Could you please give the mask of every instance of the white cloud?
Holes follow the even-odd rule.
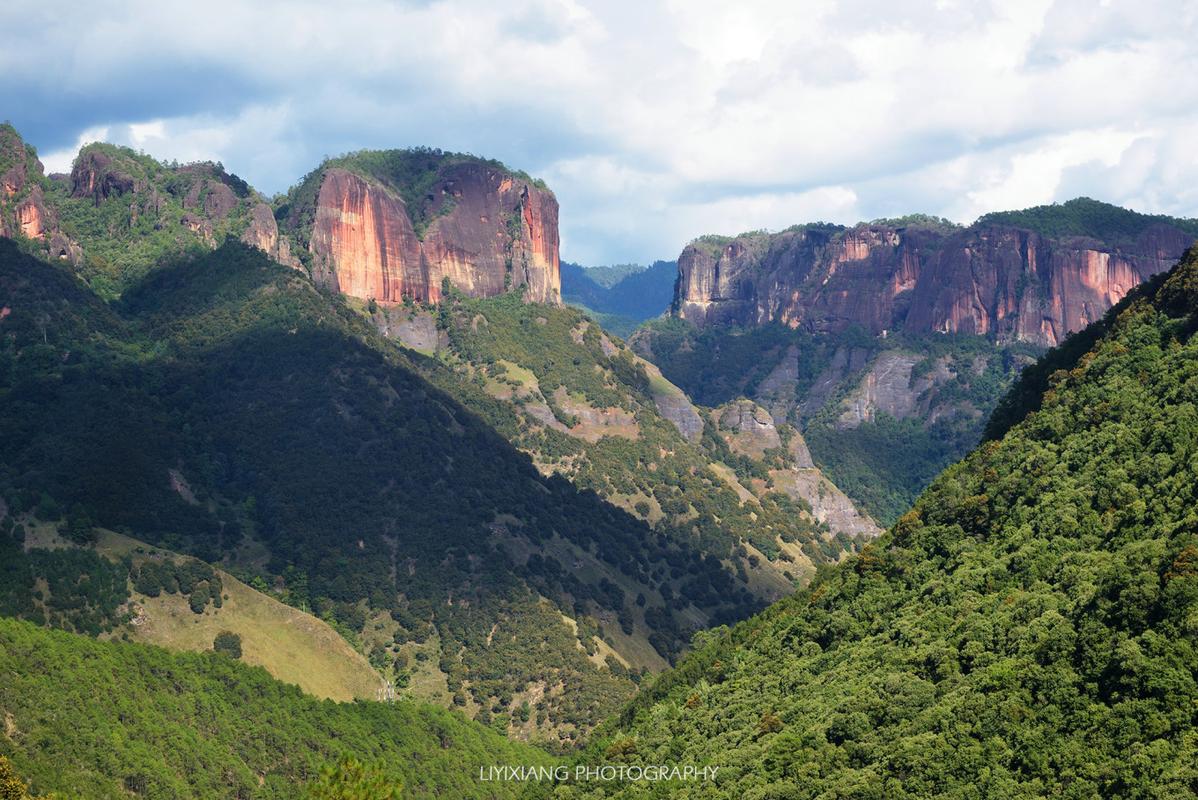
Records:
[[[842,221],[924,210],[966,221],[985,211],[1063,199],[1079,191],[1152,210],[1195,216],[1195,162],[1189,151],[1198,117],[1198,13],[1192,0],[990,0],[747,0],[738,4],[703,0],[443,0],[435,2],[211,2],[204,5],[130,0],[77,12],[70,4],[28,1],[0,8],[0,103],[58,170],[69,164],[74,146],[99,132],[163,158],[219,160],[267,192],[284,189],[326,155],[356,148],[425,144],[497,157],[548,179],[561,200],[564,256],[588,262],[671,258],[694,235],[822,219]]]

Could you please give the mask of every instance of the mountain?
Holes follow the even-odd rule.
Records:
[[[209,250],[229,236],[244,237],[284,263],[294,263],[288,240],[279,238],[271,206],[240,178],[214,163],[166,164],[127,148],[97,143],[82,147],[69,174],[46,175],[36,153],[9,124],[0,125],[0,183],[0,235],[19,235],[38,243],[41,255],[71,263],[99,296],[114,298],[160,263]]]
[[[0,491],[19,526],[48,526],[85,541],[99,527],[217,565],[228,575],[329,622],[389,680],[405,675],[412,696],[454,706],[513,735],[563,747],[583,739],[591,726],[630,695],[644,674],[668,666],[701,627],[746,618],[879,532],[810,462],[800,436],[771,428],[769,447],[740,449],[742,418],[697,408],[656,370],[579,313],[554,303],[557,257],[555,200],[540,184],[495,162],[427,150],[356,153],[324,163],[272,207],[218,164],[173,165],[109,145],[88,145],[77,158],[70,181],[43,178],[34,151],[15,139],[25,174],[50,187],[45,217],[68,234],[78,253],[53,260],[45,231],[28,231],[0,245],[0,390],[5,396]],[[17,582],[12,607],[38,610],[36,581],[53,568],[75,583],[122,579],[95,561],[56,566],[40,554]],[[32,619],[94,634],[117,630],[120,599],[77,619],[46,611]],[[173,646],[192,647],[212,633],[198,622],[138,628]],[[182,619],[189,597],[156,600]]]
[[[213,249],[230,236],[257,247],[277,261],[307,272],[319,285],[362,299],[436,301],[445,281],[471,295],[486,296],[523,286],[529,301],[552,303],[560,300],[557,201],[543,183],[494,161],[430,149],[363,151],[324,161],[277,203],[262,196],[240,178],[214,163],[168,164],[128,148],[90,143],[79,152],[70,175],[46,176],[33,148],[24,143],[12,125],[0,125],[0,235],[21,235],[40,242],[45,255],[70,261],[101,296],[114,299],[160,263]]]
[[[70,265],[44,262],[38,240],[0,241],[0,391],[7,412],[0,416],[0,495],[17,526],[87,543],[98,526],[219,565],[225,573],[330,623],[412,697],[453,705],[511,735],[562,748],[585,737],[591,726],[629,697],[644,674],[666,666],[702,627],[744,618],[866,542],[878,530],[814,469],[794,431],[758,430],[754,417],[698,410],[656,370],[572,308],[527,303],[516,291],[494,298],[470,298],[453,286],[436,311],[413,304],[370,303],[319,290],[301,271],[272,263],[261,250],[232,241],[158,268],[125,289],[119,302],[105,302],[78,279]],[[113,586],[81,617],[45,612],[29,618],[95,635],[120,630],[121,586],[138,577],[74,555],[65,566],[39,553],[14,584],[9,614],[42,607],[36,582],[54,573],[62,586]],[[206,646],[212,632],[183,613],[192,598],[167,592],[154,609],[135,593],[150,622],[137,635],[177,647]],[[434,359],[392,343],[391,335],[410,345],[432,344]]]
[[[582,271],[586,279],[603,288],[610,289],[629,276],[645,271],[646,267],[640,264],[619,264],[584,267],[573,265]]]
[[[745,615],[755,604],[782,596],[813,574],[818,565],[833,562],[878,533],[878,528],[813,467],[801,437],[788,427],[779,432],[768,420],[762,431],[755,420],[695,406],[651,364],[608,335],[577,309],[521,303],[514,295],[479,300],[451,294],[435,312],[412,307],[375,307],[370,317],[385,335],[438,359],[465,380],[441,384],[479,412],[500,433],[531,457],[543,475],[564,477],[585,491],[592,491],[648,523],[657,534],[670,541],[695,543],[709,559],[699,596],[709,597],[701,612],[687,612],[696,625]],[[462,396],[460,386],[477,386],[487,399]],[[641,630],[639,607],[634,612],[629,632]],[[717,562],[726,566],[727,576],[711,570]]]
[[[640,593],[655,597],[667,583],[675,606],[685,612],[694,583],[681,578],[715,571],[691,545],[656,538],[644,523],[561,480],[544,480],[522,455],[453,398],[424,379],[419,368],[335,297],[323,296],[295,270],[274,265],[257,251],[231,242],[202,258],[161,269],[127,292],[118,310],[102,302],[64,270],[23,254],[10,242],[0,242],[0,284],[5,301],[1,363],[6,412],[0,417],[5,465],[1,490],[14,514],[36,514],[51,522],[70,514],[215,562],[249,581],[258,576],[292,604],[305,606],[361,638],[364,649],[418,650],[417,660],[435,663],[429,692],[506,728],[527,696],[534,700],[528,736],[575,738],[636,686],[626,667],[607,665],[594,614],[623,612]],[[500,542],[548,557],[551,546],[586,551],[593,568],[580,577],[568,574],[556,558],[534,559],[537,573],[508,557]],[[648,619],[668,654],[691,626],[655,604]],[[637,588],[627,599],[615,581]]]
[[[1098,318],[1134,286],[1171,265],[1198,234],[1198,221],[1149,216],[1082,198],[1061,205],[986,216],[967,229],[924,216],[848,227],[825,225],[797,226],[777,234],[755,233],[734,237],[705,237],[689,245],[680,256],[674,307],[678,315],[699,325],[719,323],[750,325],[773,321],[810,330],[839,332],[855,326],[873,335],[896,331],[988,335],[1000,342],[1019,341],[1049,347]]]
[[[519,783],[479,783],[478,770],[496,763],[547,765],[553,760],[538,749],[517,743],[445,709],[411,703],[336,703],[318,700],[222,653],[176,653],[145,645],[102,641],[9,619],[0,619],[0,708],[5,722],[0,747],[35,793],[76,798],[173,797],[207,798],[392,797],[391,790],[402,785],[402,797],[502,798],[518,796]]]
[[[160,267],[109,305],[80,283],[68,268],[22,252],[16,243],[0,239],[0,390],[6,412],[0,416],[0,491],[13,517],[113,529],[155,545],[200,557],[294,605],[310,609],[389,661],[403,652],[428,668],[413,693],[460,707],[515,734],[556,742],[572,741],[634,689],[637,679],[603,641],[598,615],[627,614],[638,594],[671,598],[673,608],[650,603],[646,622],[664,651],[672,654],[689,638],[691,602],[707,607],[705,577],[724,572],[691,543],[657,537],[644,522],[561,479],[543,479],[527,457],[430,379],[462,384],[451,372],[385,340],[338,295],[322,294],[302,272],[272,263],[260,251],[232,241],[200,257]],[[577,574],[558,558],[563,550],[587,553],[588,570]],[[485,403],[484,392],[462,385],[454,390]]]
[[[569,787],[561,797],[1031,797],[1035,796],[1194,797],[1198,790],[1193,764],[1198,751],[1198,675],[1195,645],[1198,621],[1198,377],[1198,251],[1191,251],[1177,267],[1134,288],[1098,325],[1050,353],[1005,400],[988,442],[940,476],[886,535],[846,562],[823,573],[809,588],[730,630],[716,633],[639,697],[588,751],[587,763],[687,764],[720,766],[714,784]]]
[[[1069,333],[1098,318],[1130,289],[1177,259],[1198,232],[1196,221],[1147,216],[1082,198],[1062,205],[988,215],[966,229],[931,217],[916,216],[855,226],[806,225],[775,234],[753,233],[734,238],[706,237],[689,245],[680,257],[673,320],[650,323],[632,337],[633,347],[700,403],[719,404],[743,394],[769,409],[778,423],[787,422],[804,432],[816,464],[871,515],[892,524],[939,471],[969,451],[978,440],[985,418],[1021,369]]]
[[[493,161],[430,149],[361,151],[325,162],[295,186],[277,212],[285,231],[300,243],[302,256],[317,283],[355,297],[385,301],[438,301],[445,282],[470,296],[489,296],[522,286],[529,301],[548,303],[561,301],[558,246],[558,207],[556,199],[544,184]]]
[[[582,307],[595,314],[605,329],[622,336],[628,336],[640,322],[662,315],[670,307],[677,273],[676,262],[658,261],[647,267],[636,265],[621,265],[613,267],[584,267],[566,262],[562,263],[562,295],[565,302]]]

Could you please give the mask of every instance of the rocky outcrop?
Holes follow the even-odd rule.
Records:
[[[107,198],[134,192],[144,185],[128,171],[124,170],[117,160],[104,151],[94,148],[84,148],[76,159],[71,174],[72,196],[78,198],[91,198],[97,206]]]
[[[645,371],[649,379],[649,388],[656,407],[661,415],[675,427],[684,438],[693,443],[700,441],[704,427],[703,418],[685,393],[679,388],[664,378],[657,366],[641,357],[637,356],[636,361]]]
[[[698,324],[732,323],[750,325],[779,320],[794,327],[804,325],[815,330],[842,330],[856,323],[880,331],[901,311],[897,298],[912,289],[920,271],[920,257],[933,234],[924,230],[908,232],[880,226],[864,226],[850,230],[824,225],[796,227],[777,234],[755,233],[733,239],[703,239],[686,247],[678,261],[679,276],[674,304],[675,313]]]
[[[244,243],[259,249],[279,263],[296,268],[300,267],[300,261],[292,254],[289,238],[280,234],[273,210],[265,203],[259,202],[251,210],[249,223],[241,238]]]
[[[436,299],[433,293],[441,286],[432,287],[427,268],[422,259],[421,248],[403,201],[399,197],[353,173],[343,169],[331,169],[326,172],[320,188],[310,246],[314,259],[314,276],[320,283],[350,296],[388,302],[399,302],[405,295],[422,300]]]
[[[408,299],[433,302],[440,300],[444,281],[471,297],[493,296],[512,288],[524,287],[526,300],[556,304],[561,300],[557,202],[552,193],[489,162],[467,159],[445,159],[426,192],[414,197],[406,185],[397,185],[341,167],[327,168],[321,177],[309,242],[315,280],[353,297],[392,303]]]
[[[378,306],[373,315],[376,328],[385,336],[397,339],[406,347],[431,356],[448,348],[449,344],[448,331],[438,328],[436,316],[432,313],[416,308]]]
[[[82,252],[78,245],[61,231],[55,211],[47,202],[45,189],[48,185],[42,164],[10,125],[1,125],[0,130],[0,236],[24,238],[41,241],[49,255],[76,264],[82,259]]]
[[[818,469],[793,469],[771,471],[771,478],[778,487],[792,498],[805,500],[811,507],[813,516],[819,521],[827,525],[833,533],[844,533],[851,536],[861,535],[872,538],[881,535],[882,529],[868,516],[859,511],[850,499]]]
[[[1174,264],[1194,238],[1176,225],[1133,215],[1142,220],[1131,235],[1119,228],[1107,240],[1084,236],[1050,236],[1011,224],[984,221],[965,229],[941,225],[863,225],[848,229],[825,225],[801,226],[775,234],[749,234],[732,239],[703,238],[688,246],[679,258],[679,277],[674,304],[675,314],[701,325],[727,323],[753,325],[776,321],[818,332],[838,332],[857,326],[877,336],[896,330],[987,335],[1000,342],[1021,341],[1049,347],[1096,319],[1137,284]]]
[[[878,355],[856,388],[842,403],[843,410],[838,419],[839,426],[848,428],[855,427],[864,422],[873,422],[878,414],[882,413],[897,419],[906,419],[914,413],[922,391],[930,386],[931,382],[927,378],[912,383],[912,369],[925,357],[898,351],[885,351]]]
[[[214,247],[227,236],[240,236],[242,241],[262,250],[279,263],[299,268],[288,238],[280,233],[272,208],[241,179],[229,173],[219,163],[199,162],[182,165],[168,165],[140,156],[128,149],[104,144],[92,144],[83,148],[75,160],[71,173],[64,181],[69,197],[64,203],[89,202],[98,207],[119,203],[122,213],[127,213],[130,227],[149,220],[156,230],[172,230],[181,245],[193,237],[207,247]],[[63,249],[51,239],[51,252]],[[84,247],[90,246],[89,238],[83,237]]]
[[[809,505],[816,520],[827,525],[832,534],[843,533],[851,536],[863,535],[871,537],[879,535],[882,531],[873,520],[858,510],[851,500],[816,468],[806,443],[801,434],[791,429],[785,450],[790,459],[784,459],[785,469],[772,469],[769,474],[772,485],[794,499],[804,501]],[[780,451],[784,443],[770,412],[750,400],[740,398],[713,410],[719,433],[734,453],[754,459],[763,459],[767,453]]]
[[[35,185],[30,188],[28,195],[16,208],[18,229],[20,234],[30,239],[43,239],[50,228],[54,227],[49,221],[44,199],[44,194],[40,186]]]
[[[734,452],[756,459],[762,458],[765,452],[782,447],[782,441],[769,412],[751,401],[743,398],[731,402],[713,412],[717,419],[719,431]]]
[[[220,181],[211,179],[205,179],[195,182],[184,197],[183,206],[188,209],[202,210],[207,218],[214,221],[222,220],[226,216],[237,206],[239,202],[237,197],[229,186]]]
[[[1193,237],[1174,227],[1155,223],[1122,246],[1113,247],[1095,239],[1079,237],[1053,238],[1029,231],[1000,226],[980,226],[948,241],[936,258],[930,259],[913,293],[905,327],[911,330],[988,335],[1000,341],[1027,341],[1051,346],[1096,320],[1140,282],[1171,267],[1193,242]]]

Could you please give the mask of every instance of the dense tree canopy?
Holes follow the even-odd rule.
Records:
[[[99,641],[0,618],[0,713],[7,725],[0,749],[37,793],[56,792],[66,797],[123,798],[132,795],[145,798],[298,798],[311,785],[313,797],[342,797],[329,792],[352,789],[357,784],[404,788],[404,797],[512,797],[519,786],[477,783],[478,767],[498,763],[550,764],[544,752],[512,742],[452,712],[402,701],[394,704],[321,702],[269,677],[265,671],[219,654],[179,654],[148,646]]]

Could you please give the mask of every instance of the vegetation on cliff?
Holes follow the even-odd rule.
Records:
[[[773,324],[744,328],[716,326],[697,328],[685,321],[670,317],[644,326],[633,337],[634,346],[660,367],[664,375],[700,403],[716,406],[740,396],[753,398],[804,434],[816,464],[865,511],[884,524],[892,524],[939,472],[966,454],[979,440],[986,417],[1023,364],[1027,363],[1039,349],[1018,343],[998,346],[981,337],[901,334],[881,339],[855,328],[834,336]],[[869,407],[864,419],[853,416],[855,397],[870,380],[871,367],[881,356],[911,357],[911,382],[894,388],[894,393],[909,395],[909,412],[901,418]],[[863,402],[868,406],[880,404],[874,389]]]
[[[79,275],[103,298],[113,299],[158,265],[184,256],[204,253],[229,236],[239,237],[248,226],[253,204],[263,201],[241,178],[226,171],[221,164],[205,162],[191,164],[165,163],[129,148],[94,142],[80,150],[71,175],[47,181],[46,203],[54,210],[63,233],[81,246],[83,255],[78,267]]]
[[[497,160],[427,147],[414,147],[403,149],[375,150],[360,150],[329,158],[302,178],[276,206],[276,216],[300,245],[299,252],[301,259],[308,258],[308,238],[313,228],[321,185],[326,171],[335,168],[347,169],[387,188],[402,199],[417,237],[422,239],[432,221],[449,213],[454,208],[454,200],[448,193],[433,190],[445,179],[447,170],[460,164],[473,164],[509,175],[548,192],[546,184],[522,171],[513,170]]]
[[[513,418],[509,406],[487,416],[494,426],[522,449],[533,455],[542,469],[566,476],[577,486],[620,501],[634,513],[652,522],[654,531],[671,541],[694,541],[708,557],[702,569],[682,581],[705,600],[698,605],[719,621],[734,621],[761,600],[752,593],[744,576],[745,545],[751,545],[771,560],[780,559],[780,542],[797,542],[810,559],[807,567],[779,563],[797,579],[815,565],[832,562],[860,543],[822,527],[802,501],[793,501],[774,486],[769,470],[790,463],[785,451],[757,461],[733,453],[708,422],[702,426],[711,433],[691,442],[657,408],[653,383],[644,364],[629,347],[611,339],[576,309],[526,305],[513,295],[483,300],[453,299],[439,310],[448,334],[449,350],[494,396],[506,398],[519,411]],[[721,471],[723,466],[742,487],[755,487],[746,499]],[[730,573],[719,561],[729,562],[741,578],[729,583]]]
[[[1005,225],[1029,229],[1048,236],[1083,236],[1116,243],[1133,240],[1154,225],[1166,225],[1179,228],[1198,238],[1198,219],[1184,219],[1163,215],[1144,214],[1085,197],[1079,197],[1066,202],[1013,211],[987,213],[978,219],[978,224]]]

